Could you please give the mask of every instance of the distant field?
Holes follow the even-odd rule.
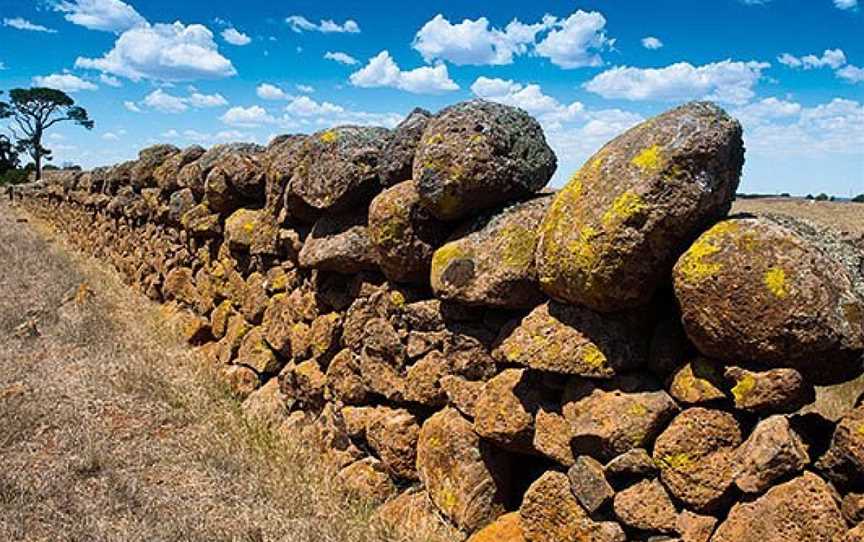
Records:
[[[864,234],[864,204],[844,202],[833,202],[809,200],[801,198],[776,198],[740,199],[735,201],[732,212],[749,212],[753,213],[768,212],[788,215],[805,219],[842,231]]]

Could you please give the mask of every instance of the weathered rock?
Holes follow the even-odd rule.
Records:
[[[579,502],[589,514],[594,514],[616,495],[606,479],[603,470],[603,466],[593,458],[584,455],[578,457],[567,472],[571,490]]]
[[[405,377],[405,386],[404,399],[427,406],[438,407],[443,406],[446,402],[446,395],[440,383],[441,379],[452,371],[450,360],[440,351],[434,350],[416,362],[407,369]]]
[[[524,537],[527,542],[556,542],[576,540],[588,542],[623,542],[627,539],[619,526],[612,522],[594,522],[580,505],[571,491],[569,481],[566,475],[555,471],[549,471],[544,474],[530,486],[524,497],[519,511]]]
[[[420,428],[415,417],[406,410],[402,409],[387,409],[371,421],[366,429],[366,437],[371,447],[381,460],[385,468],[393,477],[404,480],[417,480],[416,457],[417,442]]]
[[[179,186],[191,189],[199,199],[205,196],[206,179],[213,168],[219,163],[223,156],[232,153],[254,154],[263,152],[264,148],[258,145],[250,143],[231,143],[211,146],[199,159],[188,164],[181,169],[177,179]]]
[[[694,407],[683,411],[669,425],[657,439],[654,446],[653,457],[661,472],[661,479],[668,490],[695,512],[710,512],[723,504],[729,495],[733,484],[735,465],[735,450],[741,443],[741,430],[737,421],[732,415],[723,411]]]
[[[864,343],[864,286],[857,285],[856,281],[864,282],[845,266],[843,258],[848,247],[804,223],[787,220],[780,222],[765,217],[731,219],[719,223],[700,236],[678,261],[674,271],[675,292],[681,306],[683,320],[688,336],[702,353],[720,359],[742,359],[774,366],[793,366],[831,378],[841,371],[844,360],[860,359]]]
[[[605,465],[604,470],[606,477],[614,482],[632,480],[632,479],[653,477],[657,470],[656,465],[646,450],[642,448],[633,448],[613,458]]]
[[[724,376],[735,384],[731,389],[736,408],[759,413],[786,412],[795,411],[803,405],[813,400],[813,389],[798,371],[788,368],[775,369],[764,371],[755,372],[737,367],[727,367]]]
[[[541,285],[548,294],[558,299],[587,306],[599,311],[608,312],[645,304],[665,279],[684,244],[705,227],[728,212],[738,184],[743,161],[742,129],[738,123],[714,104],[703,102],[692,102],[666,112],[632,128],[606,145],[585,163],[556,197],[542,225],[537,253],[537,264]]]
[[[468,422],[455,409],[447,408],[430,417],[421,427],[417,448],[417,467],[420,478],[438,509],[460,528],[471,531],[483,526],[503,513],[506,494],[508,470],[504,456],[486,443],[481,441]]]
[[[819,459],[817,466],[835,484],[842,487],[852,486],[860,491],[864,489],[864,435],[864,403],[851,411],[840,420],[835,429],[828,451]]]
[[[506,369],[486,383],[475,404],[474,429],[480,436],[490,440],[505,448],[527,452],[531,452],[534,429],[534,414],[540,406],[542,396],[535,378],[526,369]]]
[[[337,473],[338,480],[348,492],[368,500],[382,502],[391,496],[397,493],[398,489],[388,475],[381,461],[372,457],[367,457],[345,467]]]
[[[344,211],[372,196],[380,188],[376,169],[381,152],[388,135],[387,129],[355,126],[341,126],[313,134],[303,141],[299,158],[289,185],[289,191],[314,209],[336,211]]]
[[[571,445],[574,451],[601,459],[608,460],[633,448],[646,448],[678,411],[678,407],[665,391],[628,393],[620,390],[607,391],[583,382],[577,385],[585,390],[575,394],[566,390],[562,409],[565,418],[571,426]]]
[[[174,192],[170,195],[168,205],[168,213],[167,217],[170,223],[174,225],[180,225],[184,215],[196,205],[194,195],[190,189],[183,189]]]
[[[679,402],[690,404],[701,404],[725,399],[723,375],[719,366],[712,361],[702,357],[697,357],[676,370],[669,385],[669,393]]]
[[[458,410],[464,415],[470,418],[474,418],[475,414],[475,407],[478,399],[484,388],[484,382],[480,381],[471,381],[455,375],[445,375],[439,379],[440,386],[446,395],[449,404]]]
[[[319,445],[324,453],[325,460],[340,469],[360,459],[365,455],[350,439],[340,412],[333,404],[327,402],[309,432],[309,437],[313,438],[315,443]]]
[[[307,136],[298,134],[283,136],[279,141],[271,143],[267,148],[265,161],[266,165],[265,182],[265,207],[274,216],[278,216],[283,209],[285,193],[299,159],[302,145]]]
[[[240,400],[244,400],[260,386],[260,381],[258,375],[250,368],[240,365],[226,365],[220,368],[220,374],[228,389],[234,397]]]
[[[229,317],[224,337],[220,341],[220,346],[218,354],[220,363],[225,364],[230,363],[235,356],[245,336],[253,327],[239,314],[234,314]]]
[[[203,147],[197,145],[193,145],[167,157],[153,172],[152,176],[157,186],[165,192],[173,192],[179,189],[178,178],[182,168],[200,158],[206,152]]]
[[[212,212],[208,206],[202,203],[191,208],[182,215],[180,220],[182,225],[193,237],[208,238],[212,238],[219,237],[222,232],[222,226],[219,219],[219,215]]]
[[[265,288],[265,277],[260,273],[254,272],[247,277],[240,307],[241,312],[247,320],[253,323],[261,323],[263,314],[270,303]]]
[[[849,524],[855,524],[864,522],[864,494],[860,493],[849,493],[842,499],[841,510],[842,514]]]
[[[229,150],[220,155],[218,161],[207,176],[205,184],[205,197],[209,207],[214,210],[221,213],[228,213],[241,206],[244,200],[256,200],[260,201],[263,197],[265,174],[262,153]]]
[[[552,195],[543,195],[507,208],[497,215],[488,215],[474,222],[456,239],[437,249],[432,259],[431,274],[431,285],[437,296],[444,299],[470,304],[506,308],[529,308],[538,304],[545,297],[540,290],[534,263],[534,254],[537,242],[537,229],[552,199]]]
[[[192,307],[196,306],[200,300],[200,295],[195,285],[194,276],[192,270],[186,267],[178,267],[173,269],[166,275],[163,287],[163,293],[168,300],[174,299]]]
[[[609,378],[620,372],[635,368],[644,362],[647,349],[647,338],[637,327],[629,315],[602,316],[582,307],[566,305],[551,301],[536,307],[500,344],[498,351],[506,362],[519,364],[535,369],[598,378]]]
[[[333,357],[327,369],[326,376],[326,389],[328,398],[342,401],[345,405],[358,405],[366,403],[370,392],[363,379],[360,369],[359,357],[349,349],[343,349]]]
[[[555,461],[565,466],[572,466],[575,462],[575,457],[571,446],[572,436],[571,424],[559,413],[548,411],[541,408],[536,414],[533,444],[535,450]]]
[[[481,530],[476,532],[469,538],[467,542],[525,542],[522,529],[521,519],[518,512],[511,512],[501,516]]]
[[[166,160],[172,156],[180,152],[178,148],[172,145],[161,144],[143,148],[138,154],[138,159],[132,167],[130,173],[130,183],[137,188],[143,188],[155,186],[154,171]]]
[[[676,529],[681,538],[681,542],[709,542],[712,534],[717,524],[717,519],[711,516],[699,515],[685,509],[678,516],[676,524]]]
[[[391,136],[382,150],[377,167],[378,175],[382,186],[392,186],[407,180],[411,179],[415,153],[427,124],[432,116],[430,112],[420,108],[414,108],[394,129]]]
[[[372,519],[372,524],[380,534],[382,540],[396,540],[426,535],[433,539],[461,541],[465,536],[450,524],[442,519],[426,491],[422,489],[413,488],[405,491],[398,496],[386,502],[377,509]]]
[[[290,399],[281,392],[278,380],[274,378],[269,380],[260,388],[249,395],[242,405],[242,409],[244,416],[248,421],[262,425],[273,430],[286,420],[288,416]]]
[[[417,181],[421,199],[432,214],[443,220],[454,220],[465,216],[475,210],[489,208],[526,196],[542,188],[552,176],[556,167],[556,157],[547,144],[539,123],[523,111],[506,105],[479,100],[474,100],[457,104],[444,109],[428,123],[416,151],[413,166],[413,179]]]
[[[261,374],[272,374],[276,372],[281,368],[281,364],[265,341],[261,327],[253,327],[244,335],[238,352],[237,363],[251,367]]]
[[[658,479],[641,481],[615,494],[613,506],[615,514],[625,525],[642,531],[672,533],[676,531],[678,513],[670,497]]]
[[[828,484],[814,474],[808,472],[795,479],[774,487],[762,496],[751,502],[736,504],[711,538],[711,542],[787,542],[791,541],[810,542],[832,541],[843,535],[847,529],[837,505],[834,493]]]
[[[760,493],[768,489],[779,479],[802,471],[809,462],[808,448],[791,427],[787,419],[783,416],[775,415],[760,421],[749,436],[736,452],[736,467],[734,473],[735,484],[745,493]]]
[[[346,274],[359,272],[365,270],[373,270],[377,268],[377,259],[368,232],[366,211],[358,212],[351,212],[344,214],[330,214],[322,216],[314,225],[299,254],[299,262],[301,266]]]
[[[861,522],[855,527],[849,530],[844,537],[840,538],[840,542],[864,542],[864,522]]]
[[[433,252],[444,241],[446,234],[445,226],[430,216],[427,210],[420,203],[415,181],[407,180],[383,191],[372,200],[369,210],[368,225],[368,234],[382,271],[389,280],[396,282],[425,282],[428,278]]]
[[[230,215],[225,222],[225,239],[232,250],[241,251],[248,251],[254,254],[276,254],[276,248],[278,228],[275,222],[265,210],[239,209]]]

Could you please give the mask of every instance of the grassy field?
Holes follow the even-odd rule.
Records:
[[[369,529],[370,505],[344,497],[335,486],[334,475],[300,439],[277,440],[272,434],[246,423],[238,406],[200,367],[192,352],[165,329],[157,306],[137,296],[103,265],[75,256],[40,223],[18,221],[6,203],[0,203],[0,260],[6,265],[0,281],[0,541],[209,541],[363,542],[381,539]],[[432,534],[420,532],[411,540],[436,541]]]
[[[768,212],[789,215],[809,220],[837,230],[858,234],[864,234],[864,205],[860,203],[817,201],[800,198],[759,198],[757,199],[742,199],[736,200],[733,206],[733,212],[742,212],[753,213]]]

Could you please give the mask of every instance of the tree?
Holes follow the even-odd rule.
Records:
[[[851,201],[857,203],[864,203],[864,193],[863,193],[854,197]]]
[[[42,159],[51,159],[51,150],[42,145],[42,140],[46,130],[61,122],[72,122],[89,130],[93,128],[95,122],[90,120],[86,109],[75,105],[74,100],[62,91],[49,88],[38,87],[27,89],[16,88],[9,92],[9,103],[0,101],[0,118],[11,118],[14,123],[12,130],[17,140],[16,145],[18,151],[28,153],[35,163],[36,179],[41,179],[42,167]],[[19,136],[17,129],[23,134]]]
[[[18,167],[18,155],[12,143],[6,135],[0,133],[0,177],[7,171]]]
[[[819,193],[815,198],[816,201],[826,201],[830,198],[829,197],[828,195],[824,193]]]

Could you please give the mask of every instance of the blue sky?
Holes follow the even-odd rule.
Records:
[[[560,185],[595,149],[633,124],[688,99],[708,98],[717,101],[744,124],[747,161],[741,190],[751,192],[831,193],[842,196],[864,192],[864,18],[857,0],[730,0],[626,2],[622,1],[374,2],[226,0],[0,0],[0,89],[37,85],[64,89],[88,110],[97,123],[92,133],[69,125],[53,131],[45,143],[55,151],[55,164],[70,161],[89,167],[132,158],[140,147],[159,142],[208,145],[235,140],[266,142],[275,134],[312,131],[344,123],[393,125],[416,105],[433,110],[477,96],[520,106],[539,118],[560,162],[553,184]]]

